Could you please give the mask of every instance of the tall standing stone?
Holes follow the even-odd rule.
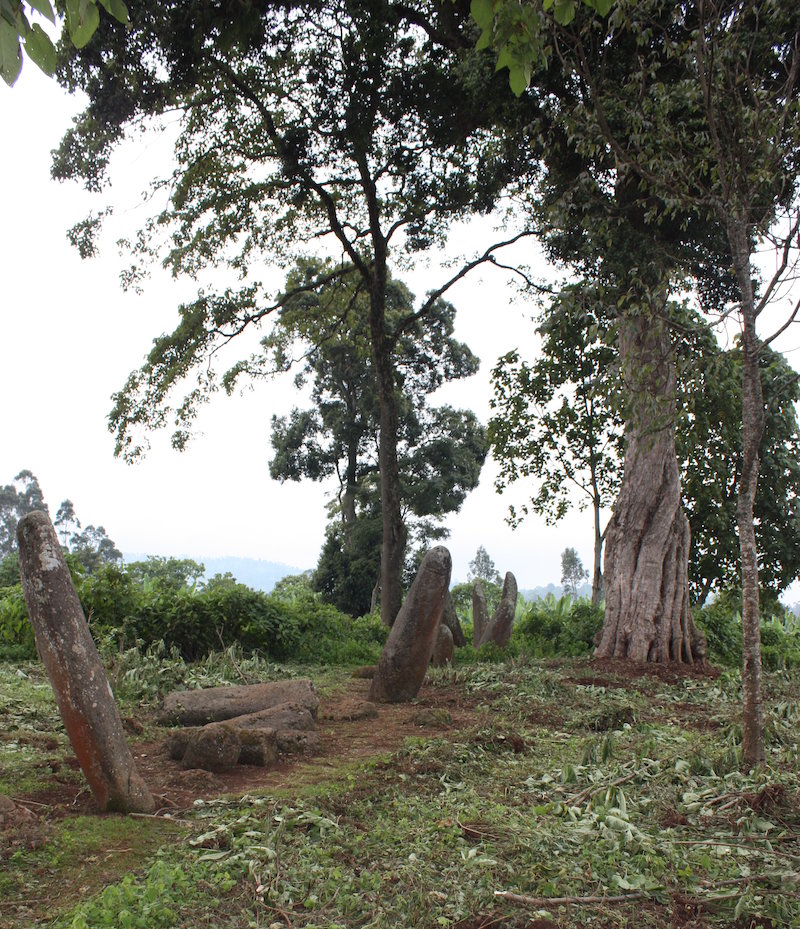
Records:
[[[481,581],[476,579],[473,586],[472,597],[473,619],[473,644],[477,649],[482,643],[482,639],[485,632],[489,625],[489,619],[488,610],[485,593]]]
[[[125,738],[121,721],[109,682],[87,624],[55,531],[46,513],[37,511],[22,517],[17,529],[22,587],[39,654],[47,671],[66,730],[78,760],[101,810],[127,812],[152,812],[155,801],[137,771]]]
[[[436,546],[425,555],[414,581],[391,629],[374,676],[369,696],[371,700],[382,702],[408,702],[416,696],[422,684],[435,647],[451,572],[451,556],[444,546]]]
[[[462,628],[449,590],[446,594],[444,607],[441,621],[450,631],[452,635],[453,643],[455,647],[462,647],[466,645],[466,639]]]
[[[480,641],[479,646],[492,642],[501,647],[505,646],[510,642],[518,595],[517,583],[513,574],[509,571],[505,576],[500,601]]]

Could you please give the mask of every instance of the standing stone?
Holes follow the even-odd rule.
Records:
[[[137,770],[125,738],[122,724],[108,679],[91,636],[55,531],[46,513],[36,510],[21,518],[17,530],[22,587],[39,654],[47,671],[66,730],[78,760],[101,810],[127,812],[151,812],[156,804]]]
[[[480,647],[491,641],[501,647],[507,646],[511,638],[512,626],[515,614],[518,592],[516,579],[512,573],[508,572],[505,577],[500,601],[480,641]]]
[[[454,652],[454,645],[453,636],[449,627],[442,621],[439,626],[437,637],[432,658],[433,667],[442,667],[453,664]]]
[[[480,580],[475,580],[473,587],[472,597],[473,617],[473,644],[477,649],[482,643],[482,639],[485,632],[489,625],[489,617],[485,593],[482,584]]]
[[[379,702],[408,702],[417,695],[424,679],[435,645],[451,574],[451,556],[444,546],[436,546],[425,555],[415,579],[391,629],[374,676],[369,696],[371,700]]]
[[[446,595],[442,619],[442,623],[451,631],[454,647],[460,647],[466,646],[466,639],[453,603],[449,589]]]

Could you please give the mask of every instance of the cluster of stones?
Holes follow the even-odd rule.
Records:
[[[172,758],[180,761],[184,769],[200,768],[217,773],[229,770],[238,764],[268,767],[275,763],[281,753],[313,754],[319,748],[319,737],[315,730],[319,702],[312,681],[304,679],[239,686],[231,686],[174,692],[165,698],[160,720],[163,724],[183,726],[168,738],[168,750]]]
[[[518,595],[517,583],[513,574],[509,571],[505,576],[499,603],[489,619],[485,594],[481,581],[475,581],[473,588],[473,644],[478,649],[490,642],[502,647],[507,646],[510,640]]]
[[[403,702],[411,700],[418,694],[429,665],[442,666],[453,662],[454,648],[467,644],[449,593],[451,558],[446,547],[438,546],[428,552],[422,562],[411,588],[393,625],[374,674],[369,699],[380,702]],[[485,595],[480,582],[476,582],[473,592],[474,644],[479,648],[491,642],[504,647],[510,640],[518,593],[516,580],[509,571],[505,578],[500,601],[491,618],[488,617]]]

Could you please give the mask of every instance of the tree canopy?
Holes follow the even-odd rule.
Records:
[[[111,34],[64,58],[58,76],[70,89],[83,88],[89,103],[55,154],[54,177],[79,179],[96,191],[105,184],[111,150],[128,132],[170,110],[181,114],[174,172],[154,183],[165,206],[132,241],[133,263],[126,283],[138,285],[149,261],[159,258],[171,272],[200,278],[206,270],[228,268],[241,282],[216,293],[201,289],[196,300],[181,307],[178,327],[158,339],[146,361],[115,397],[110,420],[118,454],[133,459],[147,447],[141,432],[174,423],[176,448],[184,447],[197,408],[220,383],[211,361],[219,347],[267,320],[288,294],[276,299],[258,279],[264,259],[289,267],[306,251],[335,253],[336,266],[307,289],[318,289],[338,277],[357,273],[369,298],[369,330],[381,408],[379,444],[382,527],[382,606],[385,621],[392,622],[400,603],[403,535],[396,443],[398,419],[393,352],[404,331],[429,312],[443,293],[477,264],[494,259],[498,247],[527,233],[513,234],[469,258],[394,327],[386,323],[386,288],[391,254],[419,250],[441,240],[450,220],[473,210],[489,210],[509,177],[517,175],[530,154],[515,144],[485,130],[498,111],[491,88],[502,85],[485,56],[469,51],[469,43],[450,27],[455,9],[433,4],[395,4],[382,0],[323,0],[312,5],[274,4],[228,16],[211,3],[165,3],[143,3],[131,12],[130,29]],[[101,217],[93,216],[74,228],[72,238],[83,254],[92,254]],[[175,403],[173,396],[188,381],[188,391]]]

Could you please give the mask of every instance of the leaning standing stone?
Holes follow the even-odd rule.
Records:
[[[444,546],[436,546],[425,555],[415,579],[391,629],[374,676],[369,699],[381,702],[408,702],[417,695],[424,679],[435,645],[451,573],[451,556]]]
[[[480,646],[484,634],[489,624],[489,619],[485,593],[480,580],[475,580],[473,587],[472,597],[473,617],[473,643],[476,648]]]
[[[501,647],[506,646],[510,641],[518,594],[517,582],[513,574],[509,571],[505,576],[500,601],[487,628],[484,632],[480,642],[480,646],[492,642]]]
[[[124,735],[122,724],[109,682],[93,641],[54,529],[47,514],[36,510],[22,518],[17,529],[22,586],[39,653],[47,671],[66,730],[78,760],[101,810],[127,812],[151,812],[155,801],[138,773]]]

